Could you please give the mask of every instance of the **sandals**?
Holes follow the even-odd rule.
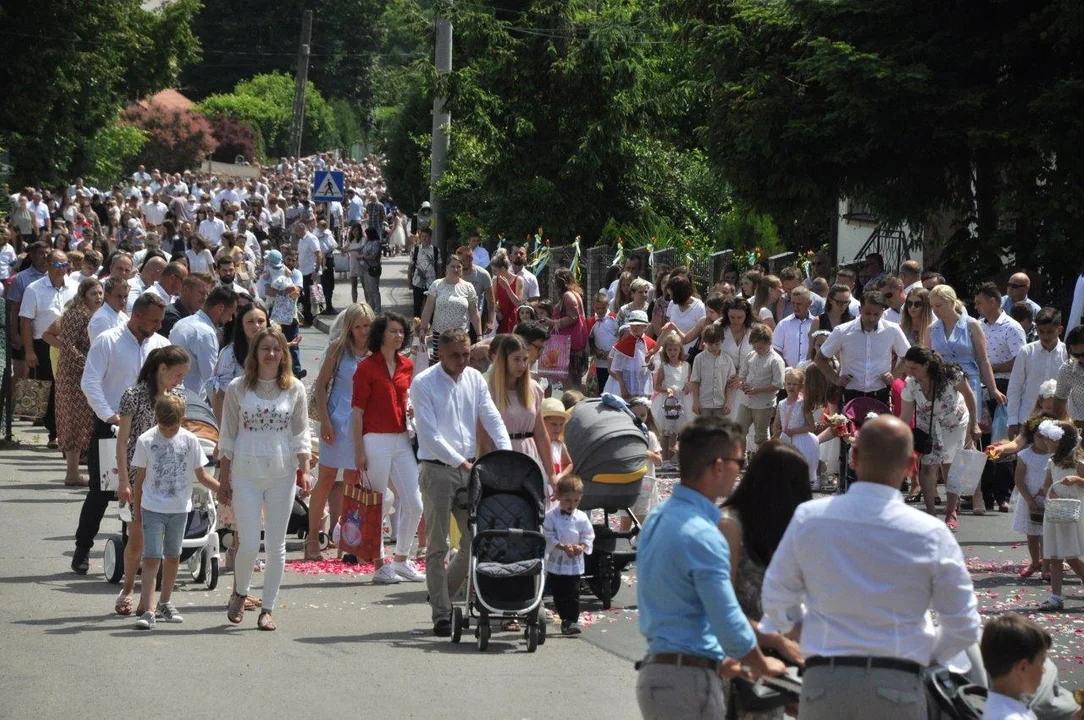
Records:
[[[242,622],[245,610],[246,600],[246,596],[238,595],[235,591],[231,596],[227,611],[227,619],[234,624],[238,624]]]
[[[132,614],[133,604],[132,594],[122,590],[118,595],[115,602],[115,611],[117,615],[128,616]]]
[[[262,631],[272,631],[276,630],[276,626],[271,614],[271,611],[267,610],[263,610],[259,615],[257,625],[258,629]]]
[[[258,609],[262,607],[262,599],[254,598],[250,596],[245,596],[244,609],[246,611],[253,611]]]
[[[1030,563],[1024,570],[1020,572],[1019,576],[1022,578],[1028,578],[1041,568],[1041,563]]]

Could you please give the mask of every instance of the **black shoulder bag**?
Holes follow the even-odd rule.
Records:
[[[937,398],[937,388],[936,381],[932,381],[931,387],[933,396],[931,402],[929,430],[923,430],[917,427],[912,429],[914,451],[920,455],[926,455],[931,453],[933,449],[932,429],[934,414]]]

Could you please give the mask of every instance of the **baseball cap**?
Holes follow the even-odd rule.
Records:
[[[267,255],[267,262],[269,267],[277,269],[283,267],[284,264],[281,252],[277,250],[270,250]]]

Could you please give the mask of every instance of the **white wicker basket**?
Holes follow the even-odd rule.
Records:
[[[1045,505],[1045,520],[1052,523],[1064,523],[1079,522],[1081,515],[1081,501],[1077,499],[1055,498],[1049,498]]]

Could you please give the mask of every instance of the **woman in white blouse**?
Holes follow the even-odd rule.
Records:
[[[705,304],[695,294],[695,290],[691,277],[687,274],[675,272],[670,275],[669,290],[671,302],[667,310],[667,318],[671,324],[684,335],[689,334],[706,314]],[[696,339],[682,344],[687,355],[695,345]]]
[[[751,307],[747,300],[740,298],[734,298],[727,303],[725,314],[726,323],[723,332],[722,351],[728,355],[736,368],[742,367],[742,362],[753,350],[749,337],[749,329],[754,323]],[[734,397],[731,403],[731,413],[729,419],[735,419],[745,393],[736,388]],[[734,379],[736,385],[736,375]]]
[[[269,328],[256,333],[252,341],[252,348],[245,362],[243,375],[229,384],[225,396],[220,444],[221,466],[219,495],[226,503],[232,500],[239,537],[239,546],[236,564],[236,589],[230,599],[227,616],[231,623],[241,623],[254,565],[260,547],[261,517],[266,516],[263,542],[267,558],[262,609],[257,623],[260,630],[274,630],[273,611],[285,566],[285,534],[297,486],[305,495],[311,488],[309,469],[311,445],[305,388],[292,374],[287,342],[279,329]]]
[[[190,246],[185,255],[187,259],[190,273],[210,273],[211,269],[214,265],[214,258],[207,246],[207,242],[200,234],[194,234],[189,237]]]

